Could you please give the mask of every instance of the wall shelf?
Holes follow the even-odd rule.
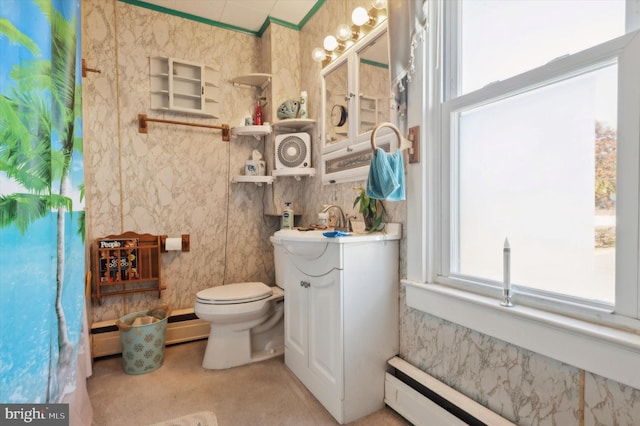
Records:
[[[275,178],[271,176],[256,176],[238,175],[232,177],[232,183],[254,183],[258,186],[262,186],[263,183],[272,184]]]
[[[312,119],[306,119],[294,118],[292,119],[286,119],[282,120],[272,123],[274,130],[283,131],[294,131],[292,132],[301,131],[306,131],[311,129],[315,126],[316,120]]]
[[[306,176],[313,177],[317,174],[315,168],[289,168],[287,169],[277,169],[272,171],[272,176],[277,177],[295,177],[298,181],[301,176],[302,177]]]
[[[245,136],[253,136],[257,139],[259,139],[263,136],[270,134],[272,130],[270,125],[251,125],[247,126],[232,127],[231,132],[232,137]]]
[[[241,136],[253,136],[258,140],[272,133],[272,129],[270,125],[250,125],[248,126],[242,126],[231,128],[231,134],[234,139]],[[275,179],[271,176],[262,176],[240,175],[232,176],[232,183],[253,183],[260,187],[263,183],[272,184]]]
[[[231,81],[235,86],[245,86],[259,88],[263,90],[268,87],[271,81],[271,74],[257,73],[253,73],[244,75],[233,78]]]

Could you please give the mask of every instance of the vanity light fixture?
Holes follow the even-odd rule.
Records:
[[[359,34],[357,26],[350,26],[346,24],[339,24],[337,31],[337,38],[347,44],[350,42],[353,42],[358,39]]]
[[[326,53],[325,49],[321,48],[322,47],[318,47],[313,49],[312,53],[312,57],[314,61],[318,62],[322,62],[326,60],[331,58],[331,56]]]
[[[387,0],[373,0],[372,3],[372,7],[379,10],[386,9],[387,9]]]
[[[335,36],[331,35],[327,35],[324,39],[323,44],[324,49],[330,52],[337,50],[340,46]]]
[[[369,16],[369,14],[364,7],[356,7],[352,13],[352,21],[356,26],[371,25],[375,24],[375,19]]]
[[[337,57],[359,39],[365,35],[374,27],[386,19],[386,14],[387,0],[372,0],[371,4],[372,8],[368,11],[363,7],[356,7],[352,13],[352,21],[354,25],[341,24],[338,28],[337,33],[337,37],[333,35],[327,35],[323,41],[323,48],[318,47],[312,50],[312,57],[314,61],[321,62],[325,66]]]

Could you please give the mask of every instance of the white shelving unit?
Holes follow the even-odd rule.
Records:
[[[232,138],[242,136],[254,136],[257,140],[272,133],[289,133],[306,131],[312,134],[312,129],[315,127],[316,121],[312,119],[286,119],[274,123],[270,126],[243,126],[232,128],[231,133]],[[291,169],[283,169],[273,170],[270,176],[233,176],[232,181],[238,183],[251,182],[261,186],[263,183],[272,184],[276,177],[293,177],[298,180],[303,176],[315,176],[317,171],[313,168],[293,168]],[[255,88],[260,92],[269,86],[272,77],[271,74],[259,73],[251,73],[233,78],[231,81],[234,86]]]
[[[150,75],[151,109],[162,110],[219,118],[220,113],[219,92],[219,71],[212,67],[199,63],[166,57],[150,57]]]

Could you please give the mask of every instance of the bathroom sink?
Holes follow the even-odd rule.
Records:
[[[320,230],[301,231],[297,229],[287,230],[280,230],[274,233],[273,237],[283,241],[312,242],[319,242],[333,244],[344,244],[373,241],[396,240],[400,239],[402,235],[400,223],[387,223],[384,231],[369,233],[362,233],[352,232],[348,235],[343,237],[327,237],[322,234],[333,229]]]

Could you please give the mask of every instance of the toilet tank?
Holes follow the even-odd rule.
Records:
[[[275,279],[275,283],[279,288],[284,288],[284,261],[285,263],[284,247],[281,240],[271,235],[270,240],[274,248]]]

